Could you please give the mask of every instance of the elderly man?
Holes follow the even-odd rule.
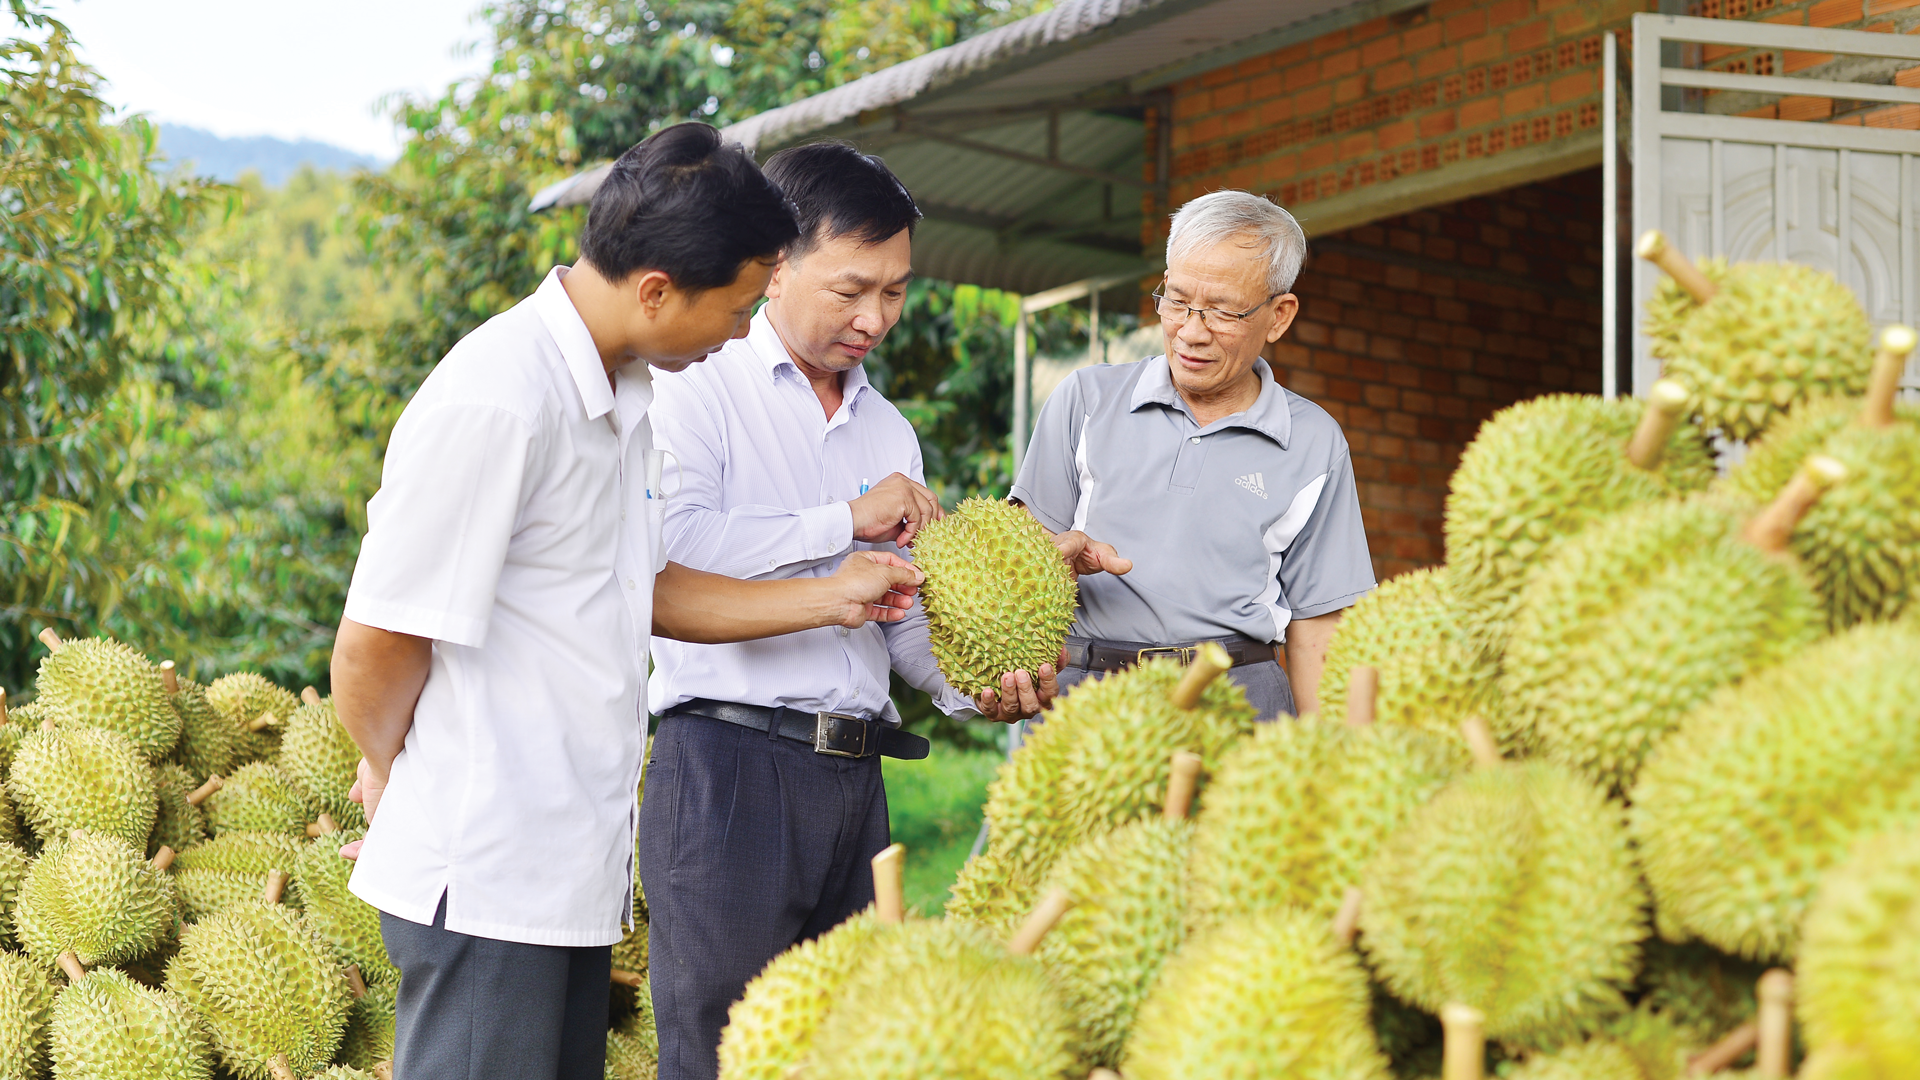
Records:
[[[1260,352],[1286,332],[1299,308],[1291,289],[1305,254],[1305,235],[1291,215],[1262,197],[1224,190],[1193,200],[1176,213],[1168,238],[1166,282],[1154,298],[1167,352],[1135,364],[1089,367],[1075,372],[1047,399],[1012,495],[1050,530],[1084,530],[1137,557],[1132,573],[1084,579],[1060,688],[1129,666],[1145,655],[1187,655],[1199,641],[1220,641],[1236,664],[1231,673],[1263,718],[1315,709],[1327,644],[1344,609],[1375,587],[1347,443],[1337,423],[1321,408],[1278,385]]]

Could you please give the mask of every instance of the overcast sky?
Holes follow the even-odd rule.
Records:
[[[484,55],[471,47],[483,30],[471,20],[482,0],[53,0],[49,11],[69,25],[89,62],[109,81],[105,96],[114,105],[229,136],[272,135],[291,140],[309,137],[390,161],[400,150],[393,123],[375,111],[376,101],[393,90],[438,94],[452,80],[484,69]]]

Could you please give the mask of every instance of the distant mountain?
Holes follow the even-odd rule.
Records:
[[[279,187],[304,165],[344,172],[359,168],[377,170],[383,166],[377,159],[326,143],[310,140],[294,142],[268,136],[225,138],[195,127],[163,122],[159,126],[159,149],[164,156],[175,162],[191,161],[195,173],[231,182],[247,171],[256,171],[268,187]]]

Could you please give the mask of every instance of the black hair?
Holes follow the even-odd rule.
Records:
[[[594,195],[579,247],[581,256],[611,281],[621,281],[638,271],[663,270],[678,288],[694,293],[733,284],[743,263],[751,259],[773,260],[800,234],[793,206],[740,145],[723,143],[716,128],[697,121],[667,127],[627,150],[616,162]]]
[[[767,160],[764,173],[786,193],[796,207],[800,235],[785,253],[795,260],[826,240],[850,235],[865,245],[883,242],[905,229],[909,235],[922,215],[906,188],[878,157],[864,154],[842,142],[820,142],[782,150]]]

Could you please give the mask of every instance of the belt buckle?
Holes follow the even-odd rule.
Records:
[[[1159,656],[1172,656],[1177,658],[1182,665],[1191,665],[1197,652],[1197,646],[1162,646],[1139,649],[1136,655],[1136,663],[1144,663],[1150,659]]]
[[[871,728],[869,723],[856,715],[823,711],[816,713],[816,724],[814,738],[814,751],[818,754],[856,759],[868,756],[867,744]],[[842,722],[850,722],[858,734],[853,750],[846,749],[849,741],[845,736],[848,724]]]

